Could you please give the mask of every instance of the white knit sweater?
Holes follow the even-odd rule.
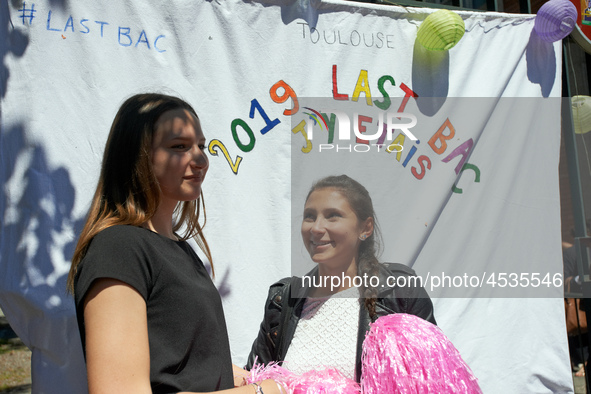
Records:
[[[323,367],[331,367],[337,369],[346,377],[354,380],[358,328],[359,324],[359,307],[358,290],[354,287],[329,297],[315,298],[306,298],[301,315],[290,346],[287,352],[283,366],[299,375],[311,370],[317,370]]]

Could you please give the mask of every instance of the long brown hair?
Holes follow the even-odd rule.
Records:
[[[95,235],[107,228],[116,225],[129,225],[140,226],[153,217],[160,203],[160,187],[152,169],[151,153],[152,142],[156,123],[162,114],[170,110],[186,109],[197,118],[195,110],[186,102],[176,97],[154,93],[135,95],[127,99],[121,106],[113,121],[104,151],[102,166],[98,183],[85,224],[79,238],[73,257],[67,283],[68,290],[73,293],[74,289],[74,279],[80,262],[86,253],[88,246]],[[174,213],[176,220],[173,231],[178,231],[184,224],[185,230],[180,236],[183,241],[193,237],[210,262],[212,262],[210,249],[202,231],[206,218],[202,192],[199,200],[180,202],[175,209]],[[203,225],[199,224],[200,209],[203,208]]]
[[[374,226],[372,234],[360,243],[357,259],[357,273],[362,277],[365,273],[369,277],[378,275],[379,271],[379,262],[376,256],[380,247],[380,233],[371,198],[366,188],[358,182],[346,175],[341,175],[337,176],[328,176],[316,182],[310,190],[306,198],[306,202],[313,192],[320,189],[331,188],[335,189],[341,193],[346,199],[360,222],[362,222],[369,218],[373,218]],[[372,318],[376,317],[375,305],[378,292],[377,288],[369,286],[362,289],[362,297],[365,299],[364,304]]]

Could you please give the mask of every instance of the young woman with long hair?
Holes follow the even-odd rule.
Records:
[[[345,376],[359,381],[361,377],[361,364],[362,344],[371,322],[384,315],[395,313],[413,314],[435,324],[432,302],[423,288],[414,284],[402,287],[391,286],[399,276],[409,277],[415,275],[413,270],[401,264],[381,264],[376,257],[380,238],[372,200],[367,190],[360,183],[345,175],[324,177],[313,185],[306,198],[301,227],[303,243],[311,258],[318,265],[302,278],[285,278],[271,286],[265,306],[265,314],[258,336],[253,345],[247,364],[248,370],[255,363],[284,362],[283,366],[297,373],[324,367],[335,367]],[[415,283],[410,280],[397,282]]]
[[[79,327],[86,360],[90,393],[146,393],[209,392],[227,389],[235,394],[280,393],[279,387],[271,380],[236,388],[230,353],[228,337],[220,296],[202,262],[187,241],[193,237],[211,263],[212,258],[199,221],[200,213],[205,214],[201,187],[208,169],[205,138],[196,112],[189,104],[178,98],[161,94],[141,94],[130,97],[122,104],[113,122],[106,145],[98,185],[92,201],[88,216],[76,247],[68,280],[68,289],[74,293]]]

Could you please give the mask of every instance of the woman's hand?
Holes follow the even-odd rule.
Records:
[[[287,390],[279,383],[273,380],[269,379],[263,381],[259,383],[261,387],[263,390],[264,394],[288,394]]]
[[[247,380],[246,380],[249,375],[249,372],[244,369],[239,367],[234,364],[232,364],[233,369],[234,383],[235,387],[238,387],[243,386],[247,384]]]
[[[259,382],[258,381],[256,386],[255,384],[249,384],[239,387],[233,389],[223,390],[216,393],[239,394],[257,394],[262,392],[264,394],[288,394],[287,390],[286,390],[278,383],[271,379],[268,379],[263,381]],[[257,385],[261,387],[259,392],[257,389]]]
[[[269,379],[261,382],[256,382],[261,388],[262,394],[288,394],[287,390],[283,388],[280,384],[273,380]],[[257,386],[253,384],[248,384],[243,386],[225,390],[215,392],[205,393],[202,394],[213,394],[217,393],[234,394],[258,394]],[[195,394],[197,393],[181,392],[180,394]]]

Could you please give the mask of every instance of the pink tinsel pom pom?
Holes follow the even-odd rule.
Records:
[[[270,363],[266,366],[260,364],[253,366],[247,379],[247,383],[259,382],[266,379],[272,379],[279,383],[286,389],[288,394],[360,394],[360,387],[358,383],[345,377],[338,371],[332,368],[328,368],[316,371],[310,371],[300,375],[295,374],[283,367],[275,363]]]
[[[476,378],[461,357],[458,351],[438,327],[414,315],[400,313],[379,317],[372,326],[364,341],[362,363],[363,371],[361,385],[363,394],[405,393],[482,393]]]

